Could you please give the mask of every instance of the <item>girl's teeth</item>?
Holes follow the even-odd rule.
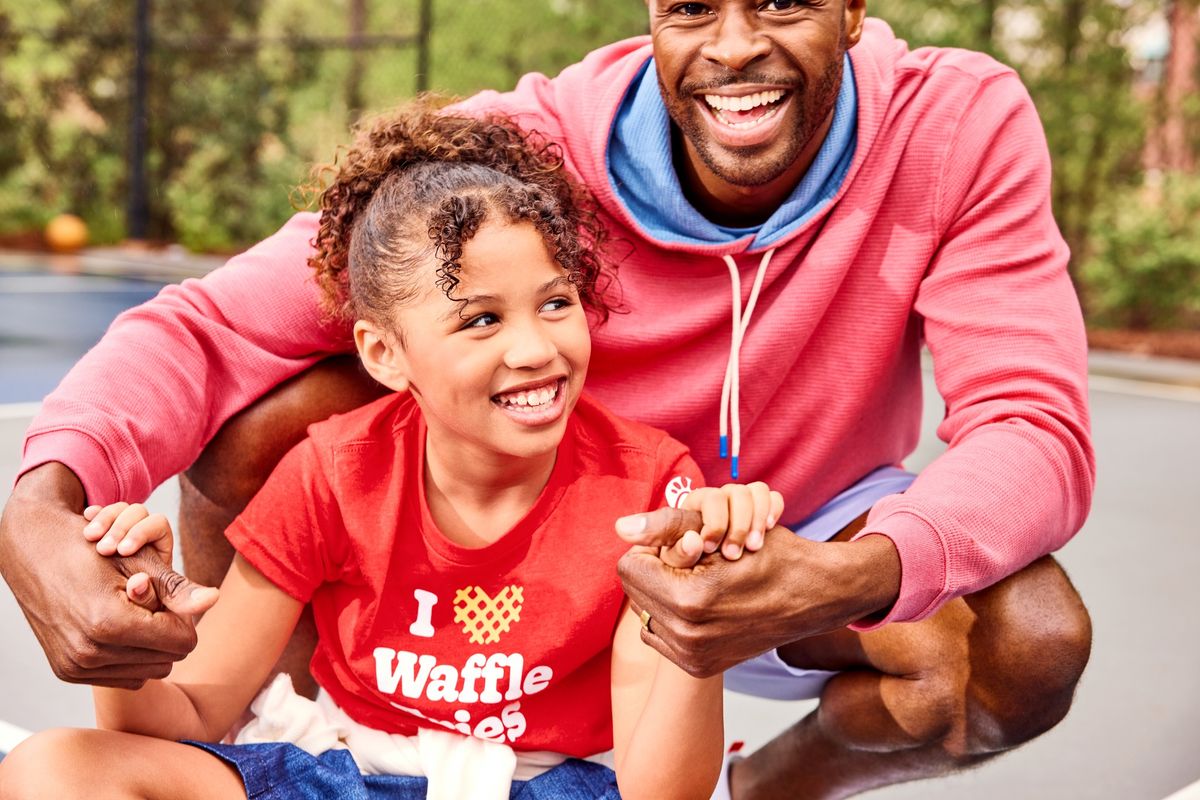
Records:
[[[557,393],[557,387],[521,392],[512,395],[508,395],[501,398],[502,404],[512,406],[524,407],[545,405],[554,399]]]

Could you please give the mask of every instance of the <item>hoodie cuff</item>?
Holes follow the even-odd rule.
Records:
[[[851,624],[849,628],[856,631],[870,631],[892,622],[906,622],[919,620],[933,613],[947,599],[947,557],[942,541],[933,527],[920,517],[907,513],[898,513],[871,522],[863,531],[853,537],[852,541],[871,535],[886,535],[898,550],[901,566],[901,584],[898,599],[884,617],[873,616]]]
[[[119,489],[115,474],[106,453],[98,442],[86,433],[69,429],[59,429],[33,435],[26,439],[17,479],[27,472],[46,463],[57,462],[62,463],[76,475],[83,485],[88,504],[103,504],[117,501]]]

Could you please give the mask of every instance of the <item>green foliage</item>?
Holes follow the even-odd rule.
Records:
[[[1200,272],[1200,205],[1196,204],[1197,179],[1183,176],[1168,180],[1158,198],[1143,189],[1142,157],[1147,125],[1153,115],[1153,91],[1138,93],[1125,34],[1161,8],[1156,0],[993,0],[980,3],[954,0],[933,7],[908,0],[880,0],[872,4],[872,13],[882,15],[911,46],[956,44],[988,52],[1019,71],[1041,115],[1053,166],[1053,205],[1057,221],[1071,249],[1073,274],[1092,323],[1143,328],[1196,323]]]
[[[150,236],[201,249],[227,250],[247,245],[273,232],[291,212],[289,189],[306,175],[305,164],[331,161],[337,145],[346,142],[353,114],[348,97],[355,93],[368,110],[384,110],[416,95],[416,49],[411,45],[368,48],[356,60],[348,50],[321,47],[349,34],[349,0],[252,0],[227,4],[210,0],[152,0],[153,45],[150,66],[148,178],[151,192]],[[73,211],[88,220],[94,242],[113,242],[125,237],[135,0],[44,0],[34,3],[0,0],[0,232],[39,227],[58,211]],[[429,87],[445,93],[467,94],[485,87],[508,89],[528,70],[555,72],[593,47],[645,30],[645,11],[642,0],[622,0],[602,7],[577,0],[474,0],[466,4],[434,0]],[[417,33],[419,0],[362,0],[368,13],[365,33],[407,37]]]
[[[1171,328],[1200,319],[1200,176],[1170,175],[1155,189],[1123,189],[1111,195],[1094,219],[1091,232],[1092,256],[1082,268],[1089,319],[1096,324],[1138,329]]]
[[[382,111],[413,97],[418,87],[416,37],[422,0],[302,0],[152,0],[155,43],[151,62],[149,182],[151,187],[151,237],[177,240],[194,249],[227,251],[247,245],[273,232],[292,211],[290,188],[305,177],[307,164],[331,161],[359,110]],[[1056,216],[1073,252],[1073,270],[1090,313],[1097,322],[1137,326],[1193,324],[1200,316],[1195,295],[1200,211],[1195,181],[1168,181],[1153,203],[1142,190],[1141,155],[1151,99],[1139,100],[1123,35],[1161,5],[1157,0],[948,0],[934,4],[905,0],[871,0],[870,13],[884,17],[910,45],[957,46],[986,51],[1019,71],[1042,115],[1054,168],[1053,199]],[[94,241],[115,241],[125,237],[134,0],[0,0],[0,232],[40,227],[57,212],[73,211],[87,218]],[[509,89],[527,71],[554,74],[593,48],[646,30],[643,0],[590,3],[579,0],[433,0],[427,86],[441,93],[467,95],[484,88]],[[356,52],[333,46],[350,35],[355,8],[365,12],[364,35],[393,38]],[[1200,119],[1200,98],[1189,98],[1189,119]]]

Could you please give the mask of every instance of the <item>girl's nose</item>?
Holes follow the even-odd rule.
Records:
[[[534,369],[544,366],[555,358],[558,351],[555,343],[540,324],[532,323],[511,330],[511,340],[505,354],[505,365],[511,369]]]

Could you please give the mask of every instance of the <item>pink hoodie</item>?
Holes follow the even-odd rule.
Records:
[[[741,481],[764,480],[787,499],[787,519],[799,520],[876,467],[900,463],[918,443],[921,405],[920,348],[928,345],[947,412],[938,433],[950,446],[903,495],[888,496],[874,507],[865,532],[888,535],[898,547],[903,569],[901,593],[887,620],[920,620],[951,598],[983,588],[1064,544],[1084,522],[1095,480],[1086,399],[1086,345],[1078,303],[1066,272],[1067,251],[1052,217],[1049,200],[1050,166],[1040,122],[1027,94],[1013,71],[977,53],[943,49],[910,50],[874,19],[851,56],[858,89],[857,145],[852,166],[833,202],[784,240],[773,252],[740,354]],[[143,499],[156,484],[187,467],[228,417],[328,353],[351,350],[348,330],[321,322],[306,261],[317,217],[298,213],[279,232],[200,281],[169,287],[150,303],[125,313],[48,398],[28,434],[22,470],[53,460],[64,462],[83,480],[90,502]],[[722,387],[730,357],[731,277],[723,256],[732,256],[740,274],[742,305],[748,299],[761,257],[744,239],[729,245],[679,245],[650,240],[618,203],[606,174],[606,149],[616,110],[651,49],[642,37],[598,50],[552,79],[530,74],[509,94],[486,92],[463,103],[465,110],[500,110],[562,143],[568,165],[594,191],[621,256],[619,278],[626,310],[595,331],[588,388],[617,413],[661,428],[687,444],[712,483],[726,482],[729,464],[716,454]]]

